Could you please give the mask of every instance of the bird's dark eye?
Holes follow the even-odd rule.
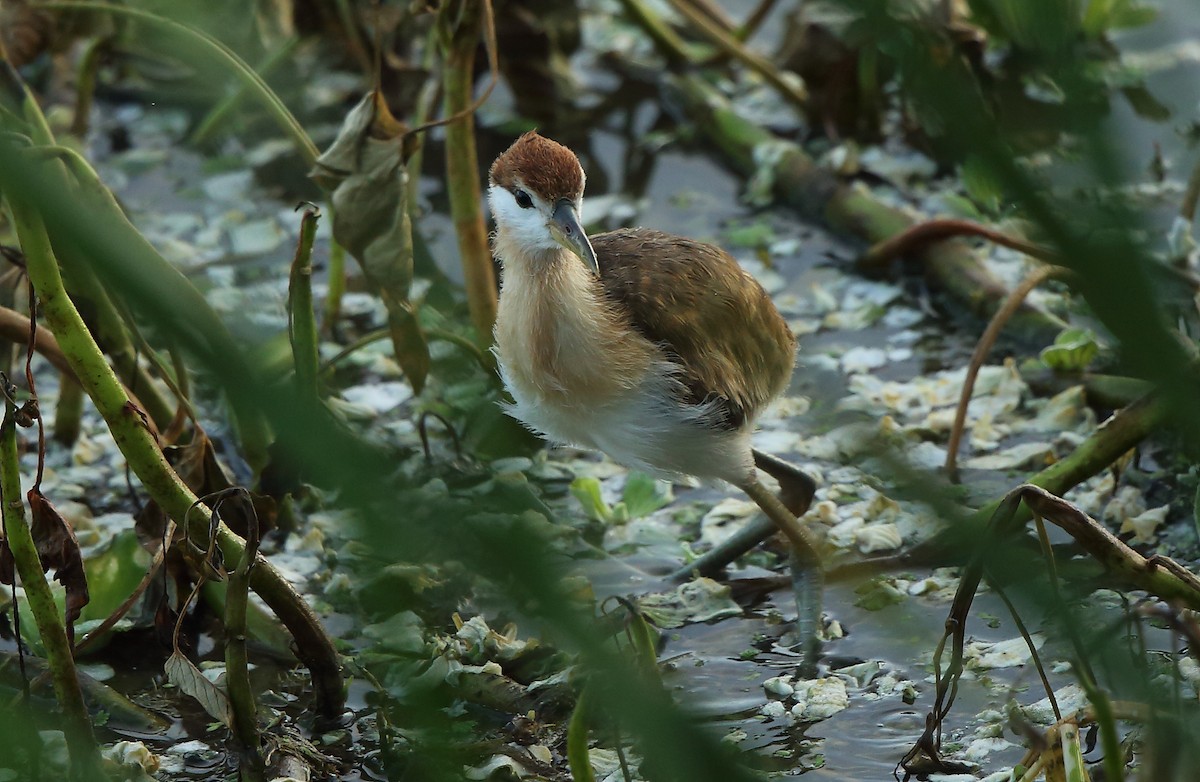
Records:
[[[521,189],[514,189],[513,194],[517,203],[521,208],[526,209],[530,208],[534,205],[531,196],[525,191]]]

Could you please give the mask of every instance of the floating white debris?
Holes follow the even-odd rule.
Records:
[[[797,683],[795,691],[797,703],[792,708],[792,714],[799,719],[809,721],[825,719],[847,708],[849,703],[845,682],[836,676]]]
[[[249,200],[250,192],[253,185],[254,176],[253,171],[247,169],[223,173],[208,177],[200,184],[205,195],[209,200],[228,204],[239,203]]]
[[[1024,638],[1019,637],[997,642],[974,641],[966,645],[964,657],[968,666],[974,669],[988,670],[1015,667],[1023,665],[1030,659],[1030,651]],[[1046,639],[1040,634],[1031,634],[1035,648],[1040,649]]]
[[[231,251],[237,256],[251,256],[269,253],[279,248],[289,237],[273,217],[249,221],[229,228],[229,238]]]
[[[1156,508],[1149,509],[1134,517],[1125,519],[1120,528],[1121,533],[1132,532],[1136,541],[1140,543],[1148,543],[1153,541],[1157,528],[1165,522],[1169,509],[1169,505],[1164,505]]]
[[[1018,746],[1002,738],[995,738],[979,738],[972,741],[965,750],[964,754],[967,759],[976,762],[982,761],[994,752],[1001,751]]]
[[[906,450],[905,455],[912,466],[932,470],[940,469],[945,464],[947,452],[945,448],[931,442],[923,441]]]
[[[412,390],[410,385],[404,382],[393,381],[391,382],[378,382],[346,388],[342,393],[342,397],[350,403],[368,408],[377,414],[383,414],[397,407],[412,398]]]
[[[140,741],[119,741],[109,746],[105,747],[100,751],[104,759],[123,767],[135,767],[148,775],[152,775],[159,771],[160,765],[159,758]]]
[[[1017,424],[1019,429],[1027,431],[1052,432],[1057,433],[1065,431],[1084,433],[1092,433],[1097,426],[1095,414],[1087,404],[1085,392],[1082,386],[1075,386],[1059,393],[1041,403],[1036,417],[1032,420]]]
[[[1085,693],[1079,685],[1073,683],[1056,690],[1054,694],[1063,718],[1068,719],[1076,715],[1087,707],[1089,703]],[[1035,724],[1044,725],[1055,724],[1056,718],[1049,698],[1044,698],[1035,703],[1021,707],[1022,713]]]
[[[759,709],[759,713],[763,716],[772,719],[782,719],[790,712],[783,701],[769,701]]]
[[[878,551],[885,551],[898,549],[903,544],[903,538],[898,528],[894,523],[886,522],[866,525],[857,530],[855,534],[855,541],[861,553],[872,553]]]
[[[838,548],[849,548],[857,542],[859,532],[865,525],[864,519],[859,516],[854,516],[834,525],[826,534],[826,539],[828,543]]]
[[[862,373],[885,366],[888,362],[887,352],[879,348],[863,347],[854,347],[844,353],[841,358],[841,370],[847,374]]]
[[[1030,442],[1016,445],[991,454],[972,457],[960,462],[964,468],[986,470],[1013,470],[1025,468],[1039,469],[1050,463],[1054,457],[1053,445],[1045,442]]]
[[[1103,520],[1114,523],[1119,523],[1123,528],[1128,519],[1137,517],[1146,510],[1144,498],[1140,489],[1132,486],[1122,486],[1104,508],[1103,513]]]
[[[478,766],[463,768],[464,778],[468,780],[486,780],[500,777],[521,779],[529,776],[529,771],[510,756],[502,754],[498,754]],[[506,773],[502,774],[496,774],[500,769],[504,769]]]
[[[785,699],[791,696],[795,690],[791,683],[792,677],[788,675],[773,677],[763,682],[763,687],[767,694],[773,697],[781,699]]]
[[[718,545],[740,528],[747,519],[759,510],[753,502],[735,497],[727,497],[716,504],[701,520],[700,543],[712,546]]]

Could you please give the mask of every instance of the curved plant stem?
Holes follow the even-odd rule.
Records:
[[[98,755],[91,724],[79,683],[67,631],[42,568],[40,559],[27,519],[21,491],[15,420],[16,409],[12,401],[6,398],[3,420],[0,424],[0,493],[4,534],[47,655],[55,693],[65,721],[64,727],[73,767],[77,771],[96,765]],[[18,232],[24,242],[28,236],[27,221],[18,219]],[[23,213],[23,208],[11,202],[14,215]]]
[[[74,372],[50,330],[39,324],[37,328],[34,348],[58,370],[75,380]],[[7,307],[0,306],[0,337],[17,344],[22,344],[27,341],[30,325],[29,317]]]
[[[86,391],[106,421],[116,443],[152,498],[178,523],[185,525],[187,534],[202,550],[209,545],[210,510],[201,504],[167,462],[157,442],[94,341],[62,285],[62,279],[40,215],[14,205],[27,262],[27,271],[45,311],[45,318]],[[339,659],[335,647],[308,604],[276,569],[260,557],[251,574],[251,585],[292,633],[301,660],[310,668],[319,710],[327,715],[340,714],[344,701]],[[216,541],[227,561],[240,561],[245,551],[245,543],[222,523],[215,526]]]
[[[1063,267],[1045,266],[1036,269],[1023,280],[1009,295],[994,314],[978,342],[970,360],[957,407],[948,445],[945,466],[947,472],[953,476],[957,468],[957,455],[965,425],[966,415],[974,384],[983,362],[1004,326],[1021,305],[1032,290],[1046,280],[1068,275],[1071,271]]]
[[[90,39],[85,46],[78,66],[75,107],[70,133],[81,139],[86,136],[89,125],[96,85],[96,76],[99,68],[100,58],[111,42],[111,35],[103,35]]]
[[[920,252],[930,243],[958,236],[976,236],[1047,262],[1055,262],[1054,253],[1049,249],[1017,237],[1012,236],[975,222],[961,219],[933,219],[916,224],[870,247],[856,262],[857,268],[863,271],[875,270],[904,255]]]
[[[272,117],[293,142],[307,166],[312,166],[318,155],[318,150],[304,129],[280,99],[249,65],[223,43],[202,31],[159,15],[133,7],[89,0],[50,0],[39,4],[40,8],[82,11],[105,12],[134,19],[166,32],[180,36],[199,45],[218,63],[239,80],[248,91],[259,99]]]

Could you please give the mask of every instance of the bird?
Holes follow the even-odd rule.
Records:
[[[491,245],[502,271],[493,347],[503,383],[513,399],[506,412],[550,442],[598,450],[624,465],[670,480],[682,476],[733,484],[749,495],[792,544],[794,563],[819,575],[816,538],[796,518],[810,503],[816,485],[798,468],[753,448],[751,438],[758,415],[791,384],[797,341],[766,291],[730,254],[712,244],[647,228],[628,228],[587,236],[581,218],[586,175],[578,158],[568,147],[530,130],[497,157],[489,171],[487,197],[495,225]],[[775,477],[783,488],[779,499],[759,481],[759,469]]]

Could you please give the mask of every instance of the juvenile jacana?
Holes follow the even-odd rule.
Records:
[[[496,227],[492,247],[504,270],[494,338],[503,380],[514,400],[508,412],[550,441],[597,449],[625,465],[664,477],[689,476],[727,481],[743,489],[788,538],[810,579],[820,572],[812,537],[791,512],[803,512],[812,496],[812,481],[790,465],[751,449],[755,417],[789,385],[797,342],[762,286],[727,253],[713,245],[648,229],[624,229],[587,237],[580,220],[585,174],[575,154],[563,145],[529,131],[497,158],[489,172],[489,200]],[[781,481],[791,510],[759,483],[755,464]]]

